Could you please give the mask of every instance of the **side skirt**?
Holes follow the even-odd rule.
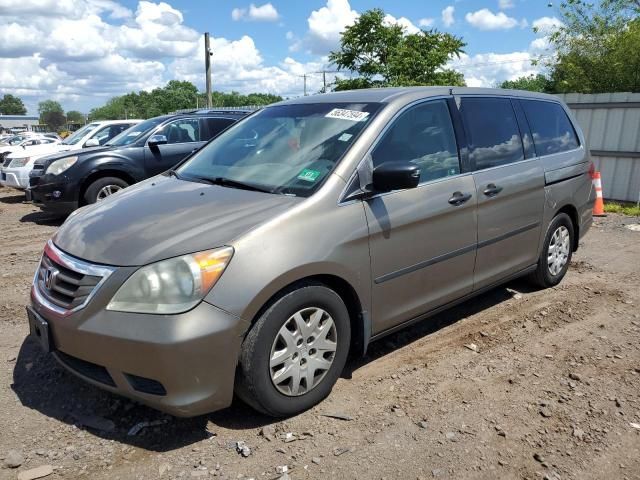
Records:
[[[472,298],[495,288],[505,283],[533,272],[537,267],[537,265],[533,265],[508,276],[494,283],[472,292],[460,298],[450,302],[388,329],[371,336],[370,341],[375,341],[435,315],[441,312],[464,302]],[[366,354],[366,343],[363,354]]]

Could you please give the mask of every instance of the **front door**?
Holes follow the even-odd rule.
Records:
[[[478,228],[478,248],[474,278],[474,290],[491,285],[536,263],[537,258],[544,204],[544,172],[539,160],[528,153],[530,149],[527,125],[519,125],[510,98],[486,97],[461,97],[459,101],[461,117],[464,123],[469,146],[469,156],[476,188]]]
[[[182,118],[173,121],[159,128],[153,135],[164,135],[167,139],[167,143],[151,146],[145,146],[145,167],[147,176],[152,176],[163,172],[170,169],[192,152],[203,146],[206,142],[201,139],[200,123],[198,118]]]
[[[416,188],[391,192],[379,195],[365,202],[365,210],[369,228],[372,275],[372,309],[373,333],[376,334],[471,292],[473,283],[473,272],[476,250],[476,196],[472,174],[461,173],[459,155],[447,101],[441,98],[424,102],[410,108],[398,116],[372,152],[373,166],[396,161],[412,161],[421,167],[420,185]]]

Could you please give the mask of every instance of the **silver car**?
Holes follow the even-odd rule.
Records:
[[[352,91],[306,97],[274,104],[238,122],[170,171],[140,183],[72,214],[48,243],[34,278],[28,315],[32,333],[67,369],[93,384],[178,416],[193,416],[229,406],[235,392],[255,409],[273,416],[290,416],[313,406],[328,395],[344,367],[349,352],[363,354],[370,342],[516,277],[527,275],[542,288],[558,284],[566,273],[573,253],[592,222],[593,191],[585,139],[565,105],[553,96],[516,91],[438,87],[419,87]]]

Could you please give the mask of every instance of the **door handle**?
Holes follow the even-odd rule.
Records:
[[[464,194],[462,192],[458,191],[453,193],[452,197],[448,200],[449,203],[455,206],[457,206],[461,205],[469,200],[472,196],[472,195],[468,193]]]
[[[492,183],[490,183],[490,185],[489,183],[484,191],[483,190],[484,195],[489,196],[489,197],[494,196],[500,193],[503,189],[503,188]]]

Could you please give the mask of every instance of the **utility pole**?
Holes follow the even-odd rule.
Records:
[[[327,93],[327,83],[326,74],[329,73],[337,73],[340,71],[336,70],[321,70],[323,71],[312,72],[316,74],[322,73],[323,79],[323,93]]]
[[[304,96],[307,96],[307,75],[306,73],[300,76],[304,79]]]
[[[207,108],[212,108],[212,101],[211,78],[211,57],[213,53],[210,48],[210,41],[209,32],[205,32],[204,36],[205,44],[205,61],[206,83]]]

